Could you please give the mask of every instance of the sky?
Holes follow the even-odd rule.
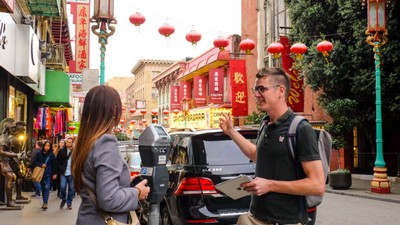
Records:
[[[241,0],[128,0],[114,0],[114,15],[117,21],[115,33],[109,37],[105,55],[105,79],[106,81],[115,76],[132,76],[130,71],[137,63],[141,59],[181,60],[186,57],[195,57],[214,47],[213,43],[214,39],[221,35],[226,37],[233,34],[241,34]],[[97,36],[91,33],[90,42],[90,69],[99,69],[100,65],[100,46]],[[202,34],[201,40],[194,46],[185,39],[187,33],[193,29]],[[129,16],[139,11],[146,19],[145,23],[138,27],[130,23]],[[175,32],[167,39],[157,31],[166,22],[175,27]],[[91,15],[92,17],[93,4],[91,6]]]

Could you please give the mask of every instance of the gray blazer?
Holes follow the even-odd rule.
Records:
[[[138,202],[138,194],[135,188],[130,187],[130,172],[127,164],[121,156],[119,151],[117,139],[114,135],[106,134],[98,139],[89,154],[85,165],[83,174],[85,183],[96,195],[99,207],[108,212],[110,216],[119,221],[124,223],[128,223],[128,211],[132,211],[136,209]],[[79,210],[76,225],[82,225],[93,224],[100,225],[105,224],[104,220],[91,199],[86,189],[85,185],[81,190],[81,204]]]

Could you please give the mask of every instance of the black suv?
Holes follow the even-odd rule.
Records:
[[[251,161],[246,157],[232,140],[219,129],[204,130],[191,132],[173,132],[169,134],[171,138],[171,149],[168,158],[171,164],[168,163],[169,171],[169,187],[166,195],[160,205],[160,224],[165,225],[202,224],[234,224],[239,216],[248,211],[251,200],[249,196],[234,200],[227,196],[217,190],[214,185],[243,174],[254,176],[255,170],[255,163]],[[255,143],[257,135],[257,129],[252,128],[238,130],[245,138]],[[145,202],[141,202],[139,212],[140,219],[145,222],[148,220],[148,204]]]

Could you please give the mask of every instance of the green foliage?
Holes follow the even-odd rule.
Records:
[[[126,134],[127,133],[121,132],[119,132],[115,134],[116,137],[118,141],[125,141],[129,140],[129,139]]]
[[[375,128],[375,62],[373,48],[365,42],[366,37],[365,32],[367,25],[367,16],[366,7],[362,10],[360,1],[336,0],[285,0],[292,23],[290,37],[293,42],[304,42],[308,47],[308,51],[304,56],[302,64],[305,82],[313,91],[322,91],[319,101],[322,106],[332,118],[333,122],[327,126],[327,130],[332,134],[335,147],[342,147],[353,143],[346,143],[346,137],[351,136],[353,127],[358,127],[359,132],[363,132],[365,136],[369,138],[373,147]],[[400,69],[400,18],[396,12],[400,12],[400,1],[392,1],[387,8],[387,19],[388,41],[381,49],[381,72],[382,116],[385,135],[391,131],[396,132],[400,124],[400,81],[399,77]],[[327,58],[329,64],[316,49],[317,44],[324,39],[332,42],[334,47]]]
[[[333,171],[328,172],[331,174],[333,174],[343,173],[347,174],[351,172],[347,169],[340,168]]]
[[[257,124],[261,124],[260,123],[262,119],[265,115],[265,113],[263,112],[258,113],[254,111],[253,111],[251,115],[247,116],[244,122],[245,125]]]

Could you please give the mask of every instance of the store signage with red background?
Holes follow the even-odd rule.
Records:
[[[194,89],[194,105],[197,106],[204,106],[206,103],[206,88],[207,78],[204,76],[194,76],[194,83],[193,81]]]
[[[180,96],[180,101],[185,100],[189,100],[193,99],[191,97],[191,82],[184,81],[180,81],[180,93],[179,98]]]
[[[287,74],[288,74],[290,78],[291,86],[290,92],[288,98],[288,106],[295,112],[304,112],[304,92],[302,86],[303,88],[303,79],[300,79],[300,75],[298,70],[294,69],[292,69],[293,60],[290,56],[290,48],[291,46],[287,37],[283,36],[280,37],[280,42],[284,47],[284,49],[282,53],[282,67]]]
[[[0,1],[4,4],[5,8],[1,8],[0,6],[0,12],[3,12],[14,13],[14,10],[15,0],[2,0]],[[1,3],[0,5],[1,7]]]
[[[232,116],[248,116],[248,97],[247,93],[246,64],[246,60],[229,60],[230,74],[231,83],[232,87]]]
[[[89,45],[90,45],[89,41],[90,29],[89,31],[90,4],[71,3],[71,13],[75,16],[73,21],[76,26],[75,35],[75,61],[70,64],[70,72],[75,73],[83,72],[82,70],[89,67]]]
[[[222,104],[223,102],[224,81],[224,68],[211,68],[213,69],[209,69],[209,102],[211,103],[218,104]]]
[[[181,107],[179,95],[180,87],[178,86],[171,86],[171,91],[170,98],[171,100],[170,105],[172,112],[174,109],[181,110]]]

